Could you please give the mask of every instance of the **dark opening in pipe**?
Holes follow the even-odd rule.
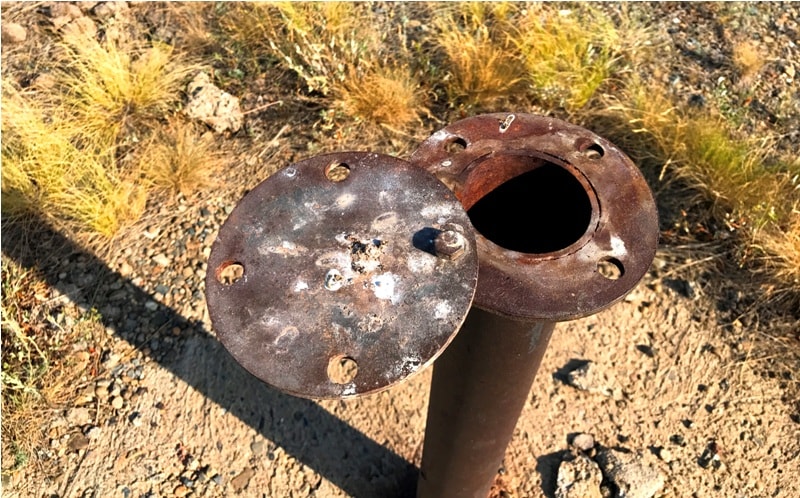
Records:
[[[541,166],[508,180],[476,202],[468,211],[468,215],[475,229],[486,238],[503,248],[529,254],[542,254],[561,250],[578,241],[588,229],[591,220],[592,210],[590,199],[583,185],[567,170],[553,163],[546,163]]]

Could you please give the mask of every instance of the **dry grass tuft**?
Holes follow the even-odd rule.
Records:
[[[76,395],[81,377],[97,366],[105,335],[96,315],[86,315],[68,330],[49,318],[45,303],[49,300],[49,289],[35,271],[25,270],[12,261],[2,256],[2,394],[3,416],[2,449],[4,464],[3,473],[12,472],[26,465],[29,460],[37,458],[35,450],[44,442],[43,426],[51,419],[51,412],[69,406]],[[94,355],[88,351],[75,352],[74,344],[82,340],[95,349]]]
[[[346,79],[338,90],[339,98],[344,113],[358,120],[376,124],[402,132],[415,123],[419,123],[421,114],[427,111],[425,107],[425,97],[420,88],[419,82],[407,67],[393,68],[380,67],[375,69],[370,68],[360,74],[356,74]]]
[[[111,237],[122,226],[137,219],[143,211],[146,196],[134,183],[135,178],[122,176],[116,170],[113,160],[113,146],[102,141],[92,142],[77,139],[76,123],[60,109],[48,115],[30,96],[26,96],[4,82],[2,100],[3,109],[2,122],[3,135],[2,206],[4,216],[24,217],[31,211],[77,232],[97,233],[104,237]]]
[[[765,58],[755,43],[748,41],[733,44],[733,50],[732,59],[734,66],[742,81],[750,81],[763,67],[765,63]]]
[[[620,34],[609,19],[594,9],[585,8],[575,12],[533,7],[521,18],[513,32],[512,39],[524,62],[527,80],[531,85],[538,100],[549,106],[559,106],[570,112],[584,107],[592,98],[601,86],[613,75],[621,47]]]
[[[214,184],[214,178],[222,163],[221,158],[211,149],[212,139],[210,135],[199,133],[196,126],[177,117],[168,119],[168,124],[159,130],[144,147],[138,158],[138,167],[145,179],[157,187],[171,192],[187,195],[200,189]]]
[[[524,75],[524,69],[518,54],[512,50],[511,41],[507,36],[509,7],[503,4],[466,3],[435,9],[433,17],[437,35],[436,42],[445,57],[444,68],[447,74],[444,79],[444,86],[451,105],[458,103],[470,108],[487,108],[508,101],[521,86]]]
[[[661,88],[632,79],[626,95],[619,99],[607,99],[609,106],[600,113],[615,115],[619,120],[606,122],[605,134],[619,144],[639,162],[660,169],[659,179],[671,178],[680,180],[695,192],[694,211],[728,232],[736,235],[745,248],[741,253],[741,264],[750,266],[761,272],[767,270],[767,282],[781,292],[800,294],[798,233],[800,205],[800,162],[791,163],[780,158],[771,158],[770,141],[764,139],[736,138],[724,118],[677,108]],[[609,127],[608,123],[617,123],[617,128]],[[705,214],[700,212],[706,206]]]
[[[295,71],[306,84],[309,91],[328,96],[342,83],[353,69],[359,66],[362,59],[369,61],[379,60],[375,52],[381,47],[379,35],[375,29],[362,29],[371,19],[370,6],[366,4],[339,2],[302,3],[285,2],[265,4],[232,4],[221,22],[222,31],[237,47],[244,57],[258,60],[265,54],[270,54],[291,70]]]
[[[22,92],[9,83],[3,82],[2,208],[5,215],[24,218],[31,211],[89,242],[111,238],[122,228],[136,221],[144,211],[149,184],[140,180],[141,170],[123,160],[142,142],[152,142],[154,137],[166,137],[165,147],[172,147],[170,162],[158,171],[156,184],[171,183],[181,191],[197,183],[185,166],[176,166],[181,160],[184,164],[199,160],[205,150],[189,144],[190,136],[170,141],[170,134],[161,132],[163,119],[180,106],[182,84],[197,67],[165,45],[121,47],[113,43],[102,44],[84,35],[68,34],[60,45],[61,68],[53,72],[55,87],[52,93]],[[184,153],[191,155],[178,160],[177,155]],[[176,174],[175,178],[167,179],[169,173]]]
[[[424,95],[409,63],[403,35],[381,34],[378,25],[379,21],[369,4],[340,2],[315,3],[238,4],[231,6],[227,18],[221,22],[224,35],[230,38],[247,60],[260,59],[267,53],[300,77],[310,93],[319,95],[335,109],[356,120],[402,132],[426,111]],[[254,67],[258,63],[248,62],[245,66]],[[389,36],[398,43],[386,41]]]
[[[101,143],[113,143],[141,138],[132,135],[140,132],[141,128],[151,127],[155,121],[175,109],[180,102],[182,86],[186,79],[199,68],[175,54],[170,46],[162,44],[154,44],[148,47],[121,47],[114,43],[101,44],[92,38],[79,35],[67,35],[62,43],[64,68],[57,76],[62,89],[63,106],[67,107],[74,118],[79,132],[90,141]]]
[[[783,195],[782,206],[786,212],[781,216],[773,216],[768,223],[754,234],[751,244],[756,249],[763,254],[759,262],[767,279],[772,283],[767,290],[768,297],[774,297],[780,300],[785,300],[796,307],[800,305],[800,164],[795,164],[792,177],[784,176],[787,181],[782,185],[779,194]]]

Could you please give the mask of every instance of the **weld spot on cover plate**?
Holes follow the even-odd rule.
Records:
[[[205,280],[209,314],[220,341],[238,362],[267,384],[290,394],[318,399],[348,397],[382,390],[429,365],[451,341],[469,310],[478,280],[477,250],[469,219],[454,194],[433,176],[399,159],[370,153],[343,153],[318,156],[295,164],[262,182],[241,200],[221,228],[208,262],[210,268],[223,269],[235,262],[245,273],[235,284],[227,285],[212,271]],[[436,237],[455,226],[464,237],[456,258],[434,253]],[[346,179],[331,181],[327,173],[342,163],[348,166]]]

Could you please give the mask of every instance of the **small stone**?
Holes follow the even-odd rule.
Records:
[[[116,396],[112,398],[111,402],[111,406],[115,409],[119,410],[123,407],[124,401],[122,397],[120,396]]]
[[[158,264],[165,267],[169,266],[171,264],[171,260],[163,253],[161,253],[153,257],[153,261]]]
[[[584,433],[580,433],[573,438],[572,443],[573,447],[582,451],[587,452],[591,450],[594,447],[595,443],[594,437],[592,435]]]
[[[631,453],[610,449],[599,451],[596,459],[602,470],[605,477],[617,487],[619,496],[623,496],[627,498],[652,498],[665,484],[664,478],[657,468],[645,462],[645,455],[638,453]]]
[[[257,440],[253,442],[252,442],[250,446],[251,450],[254,455],[259,456],[263,454],[266,446],[264,441],[262,440]]]
[[[142,425],[142,418],[139,412],[134,412],[129,416],[129,420],[131,424],[135,427],[141,427]]]
[[[240,108],[239,100],[228,93],[223,91],[211,83],[210,77],[204,72],[199,72],[188,85],[187,94],[191,97],[183,112],[191,119],[202,121],[219,133],[229,130],[236,133],[242,126],[244,116]]]
[[[566,460],[562,461],[559,467],[557,477],[555,495],[556,498],[602,498],[600,487],[602,480],[602,475],[600,469],[597,464],[587,457],[583,455],[578,455],[570,460]]]
[[[80,407],[76,407],[68,410],[65,415],[67,422],[72,426],[83,426],[91,421],[91,417],[88,408]]]
[[[241,492],[248,485],[250,480],[254,475],[255,473],[253,469],[248,467],[235,477],[231,480],[231,484],[235,492]]]
[[[215,474],[211,479],[212,482],[217,485],[221,485],[222,483],[222,476],[219,474]]]
[[[571,386],[581,390],[614,398],[615,399],[623,399],[622,391],[617,387],[616,382],[599,366],[593,362],[588,362],[569,372],[566,377],[567,383]]]
[[[118,301],[127,299],[129,294],[125,289],[120,289],[115,291],[114,291],[108,295],[108,299],[111,301]]]
[[[187,266],[182,270],[182,274],[184,278],[190,278],[194,276],[194,270],[191,266]]]
[[[76,452],[85,449],[89,446],[90,440],[84,435],[79,433],[72,436],[67,444],[67,448],[71,451]]]
[[[95,440],[99,439],[102,434],[102,430],[101,428],[96,426],[93,426],[89,428],[89,429],[85,431],[85,434],[89,440]]]
[[[120,266],[119,271],[120,275],[124,276],[128,276],[132,274],[133,270],[133,268],[126,262],[122,262]]]
[[[152,311],[156,311],[158,308],[158,303],[152,300],[147,300],[149,301],[146,301],[144,306],[147,310]]]
[[[106,369],[111,370],[119,364],[120,356],[115,353],[110,353],[104,361],[103,365]]]
[[[86,39],[92,39],[98,34],[98,28],[94,21],[87,17],[83,16],[74,19],[62,27],[62,33],[67,36],[73,36],[82,37]]]
[[[191,493],[191,490],[187,487],[185,485],[181,484],[176,487],[173,491],[173,495],[180,498],[184,497]]]
[[[24,42],[27,37],[27,31],[22,25],[12,22],[3,22],[1,26],[2,34],[1,39],[3,43],[16,44]]]
[[[101,21],[106,21],[117,14],[128,10],[128,5],[124,2],[100,2],[92,9],[92,13]]]
[[[658,455],[660,459],[666,463],[670,463],[674,459],[672,454],[670,450],[665,447],[663,447],[658,450]]]
[[[58,30],[73,20],[83,16],[80,8],[73,4],[66,2],[52,2],[46,12],[53,26]]]
[[[73,357],[81,366],[81,367],[91,359],[91,354],[87,351],[83,350],[81,351],[77,351],[73,356]]]

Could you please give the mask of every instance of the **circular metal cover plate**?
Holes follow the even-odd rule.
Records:
[[[430,364],[449,343],[461,325],[470,306],[477,282],[477,251],[467,215],[452,192],[430,174],[396,158],[371,153],[351,152],[317,156],[282,169],[250,191],[229,215],[212,248],[206,282],[208,309],[219,339],[236,360],[260,380],[286,393],[311,398],[340,398],[382,390]],[[462,243],[455,254],[437,253],[437,237],[445,233]]]
[[[494,113],[466,118],[438,131],[419,146],[409,161],[432,173],[454,191],[468,212],[483,198],[511,180],[548,165],[571,176],[586,205],[586,214],[575,240],[554,250],[528,252],[509,249],[480,234],[476,234],[480,263],[480,273],[475,305],[483,309],[518,319],[559,321],[590,315],[616,302],[636,285],[649,268],[656,251],[659,234],[656,207],[650,190],[638,169],[627,156],[607,140],[586,129],[557,119],[527,114]],[[517,211],[493,213],[493,223],[513,223],[512,231],[523,234],[532,232],[535,220],[547,217],[555,221],[549,225],[559,231],[559,220],[569,223],[564,213],[572,208],[560,201],[559,185],[530,188],[539,194],[522,192]],[[554,201],[529,210],[535,203],[532,195],[541,195]],[[534,237],[548,238],[549,233],[533,233]]]

